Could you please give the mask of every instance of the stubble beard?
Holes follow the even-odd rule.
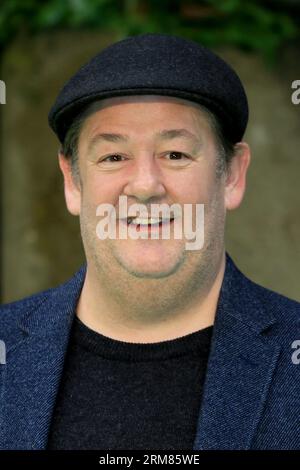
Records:
[[[138,276],[126,269],[116,260],[111,244],[111,240],[99,240],[96,235],[95,220],[92,215],[92,208],[83,205],[80,217],[81,233],[88,266],[94,277],[94,286],[99,285],[98,293],[104,295],[107,300],[127,318],[145,323],[161,320],[177,313],[206,295],[215,279],[219,269],[224,246],[225,213],[220,205],[220,201],[216,195],[211,202],[208,211],[205,211],[205,229],[204,244],[201,250],[188,251],[183,248],[180,259],[174,272],[167,276],[160,277]]]

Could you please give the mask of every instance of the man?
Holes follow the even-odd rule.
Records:
[[[59,154],[59,164],[64,178],[65,198],[69,212],[79,217],[86,264],[65,284],[3,307],[0,316],[1,338],[6,346],[6,364],[1,364],[1,428],[0,441],[2,449],[276,449],[300,449],[299,417],[300,367],[295,359],[295,343],[299,338],[299,303],[255,284],[241,273],[225,250],[224,233],[226,211],[237,208],[243,199],[250,156],[249,146],[242,140],[248,117],[247,99],[241,82],[231,67],[209,50],[191,41],[165,34],[144,34],[117,42],[100,53],[78,71],[62,89],[49,114],[49,122],[62,144]],[[152,216],[155,203],[170,209],[166,216]],[[190,246],[191,233],[202,235],[197,246]],[[107,218],[109,231],[105,233],[103,207],[111,210]],[[169,229],[167,238],[162,236],[163,229]],[[185,227],[178,238],[174,232]]]

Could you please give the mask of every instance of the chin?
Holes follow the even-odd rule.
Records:
[[[122,260],[120,263],[127,272],[136,277],[155,278],[160,278],[169,276],[175,272],[179,269],[180,262],[178,262],[167,260],[163,263],[160,257],[160,259],[149,260],[141,259],[138,263],[133,261],[128,260]]]

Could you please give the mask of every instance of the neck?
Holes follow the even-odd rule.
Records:
[[[223,252],[220,260],[217,265],[217,269],[215,275],[202,291],[193,290],[194,296],[188,295],[181,304],[176,297],[176,294],[172,293],[173,303],[163,302],[156,279],[151,286],[151,280],[147,280],[145,294],[139,287],[140,298],[136,294],[136,286],[127,286],[127,296],[121,300],[113,296],[104,289],[102,284],[88,264],[85,280],[77,307],[76,314],[85,325],[97,332],[116,340],[135,343],[151,343],[170,340],[189,334],[214,324],[217,304],[225,270],[225,252]],[[153,302],[149,301],[149,292],[153,293],[152,298]],[[180,292],[180,298],[184,299],[184,293]],[[147,301],[144,299],[147,291]]]

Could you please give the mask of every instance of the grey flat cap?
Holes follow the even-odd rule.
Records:
[[[148,33],[129,37],[113,44],[103,50],[77,71],[63,87],[49,113],[49,124],[62,143],[70,125],[75,117],[89,103],[98,99],[118,96],[152,94],[172,96],[186,99],[202,104],[216,114],[222,124],[225,134],[233,143],[241,140],[245,131],[248,120],[248,106],[246,94],[242,84],[236,72],[224,61],[210,50],[193,41],[169,34]]]

